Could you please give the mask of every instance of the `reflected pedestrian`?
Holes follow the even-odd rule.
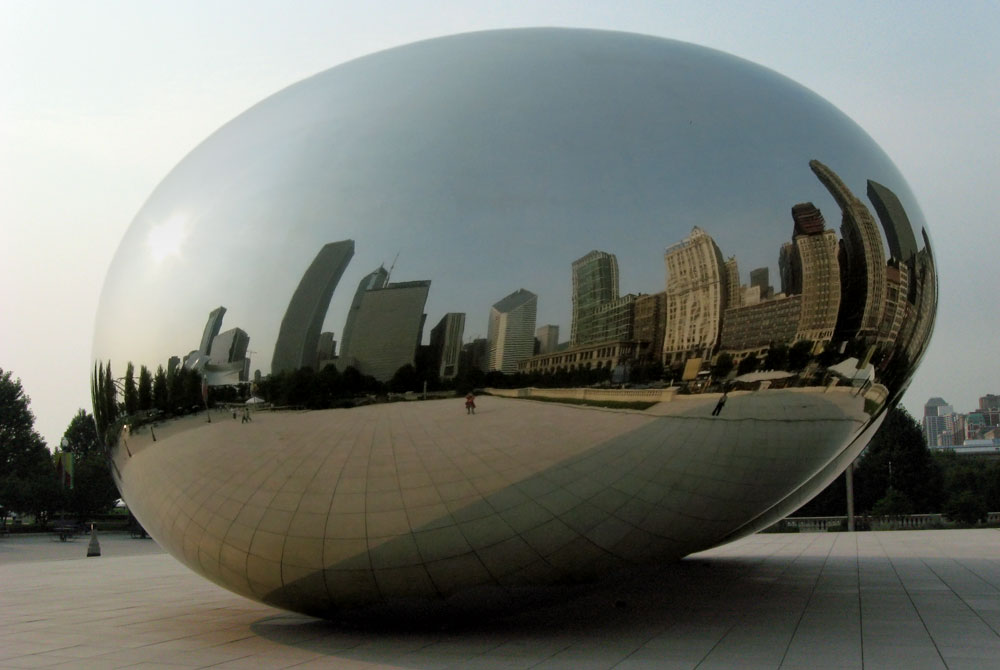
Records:
[[[727,399],[728,390],[724,390],[723,394],[719,399],[713,411],[712,412],[712,416],[718,416],[721,412],[726,403]]]

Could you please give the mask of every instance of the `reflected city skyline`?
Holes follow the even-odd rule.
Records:
[[[619,381],[627,381],[632,367],[662,363],[669,379],[687,382],[708,371],[751,371],[786,359],[768,355],[774,347],[798,348],[794,372],[815,378],[820,357],[829,368],[850,358],[872,383],[898,384],[899,371],[912,367],[925,347],[932,323],[926,307],[936,303],[933,260],[924,230],[920,250],[905,210],[892,190],[868,178],[866,191],[881,223],[830,167],[813,158],[808,166],[841,208],[840,237],[812,201],[790,206],[791,240],[781,241],[775,253],[780,289],[771,286],[769,265],[749,270],[749,285],[741,282],[739,255],[724,253],[709,233],[696,225],[687,237],[669,244],[664,252],[665,286],[658,292],[620,295],[618,256],[606,250],[593,250],[570,263],[572,282],[570,340],[558,341],[558,324],[547,325],[545,350],[535,332],[539,295],[522,288],[493,305],[486,328],[486,357],[464,361],[484,372],[543,374],[605,368],[622,370]],[[455,378],[462,370],[461,349],[474,344],[463,339],[467,315],[458,311],[443,315],[425,342],[426,305],[433,280],[390,282],[390,271],[381,265],[360,281],[340,331],[344,334],[338,351],[335,331],[321,331],[339,282],[355,254],[354,240],[324,244],[303,275],[284,312],[269,370],[288,373],[304,367],[318,371],[330,364],[342,372],[350,366],[385,383],[403,366],[416,364],[422,347],[429,347],[430,365],[445,379]],[[228,308],[221,306],[210,311],[198,348],[180,359],[187,368],[202,372],[209,387],[249,382],[252,359],[246,355],[250,336],[241,327],[219,333]],[[897,386],[886,391],[893,396],[902,390]]]
[[[123,497],[153,538],[192,569],[240,594],[320,617],[369,606],[516,600],[522,589],[599,578],[617,570],[670,560],[762,529],[805,503],[856,459],[908,384],[932,331],[938,293],[933,255],[922,215],[905,182],[885,153],[846,116],[809,91],[771,71],[709,49],[651,37],[583,30],[529,28],[440,38],[361,58],[300,82],[257,104],[199,145],[167,176],[135,217],[107,274],[94,336],[93,405]],[[138,410],[123,411],[116,396],[122,370],[139,371]],[[152,243],[169,236],[169,254]]]

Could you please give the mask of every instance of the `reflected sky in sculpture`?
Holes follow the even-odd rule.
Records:
[[[432,349],[443,379],[472,364],[535,381],[598,368],[619,381],[641,368],[663,364],[672,388],[636,392],[656,404],[644,410],[611,411],[528,402],[529,390],[499,390],[470,418],[452,401],[261,414],[249,426],[222,412],[157,420],[135,411],[111,422],[115,472],[129,506],[156,539],[193,569],[242,594],[316,614],[402,598],[452,598],[474,589],[510,589],[598,576],[615,567],[683,555],[761,528],[801,505],[855,457],[908,382],[932,332],[937,295],[933,257],[922,216],[901,176],[873,141],[828,103],[779,75],[719,52],[651,37],[580,30],[534,29],[459,35],[379,53],[324,72],[265,100],[216,132],[170,173],[136,217],[112,263],[101,301],[93,356],[101,365],[194,368],[214,387],[272,373],[354,367],[382,382]],[[97,422],[114,414],[95,392]],[[583,398],[577,388],[546,392],[553,398]]]

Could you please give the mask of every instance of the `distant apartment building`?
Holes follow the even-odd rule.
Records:
[[[928,400],[924,407],[923,428],[925,438],[929,447],[954,446],[954,408],[939,397],[933,397]]]
[[[488,330],[489,370],[497,370],[509,375],[516,372],[518,362],[531,357],[534,351],[534,335],[537,305],[537,295],[524,289],[519,289],[491,306]]]

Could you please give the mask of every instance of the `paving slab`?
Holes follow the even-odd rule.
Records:
[[[122,668],[151,669],[334,668],[436,670],[457,668],[606,670],[748,668],[996,668],[1000,669],[1000,530],[986,529],[814,534],[762,534],[692,556],[680,562],[581,589],[554,590],[549,599],[489,617],[426,621],[385,621],[347,616],[337,621],[323,621],[274,609],[234,595],[190,572],[149,540],[133,539],[123,534],[100,534],[102,556],[87,558],[87,536],[63,543],[50,536],[0,537],[0,668]]]

